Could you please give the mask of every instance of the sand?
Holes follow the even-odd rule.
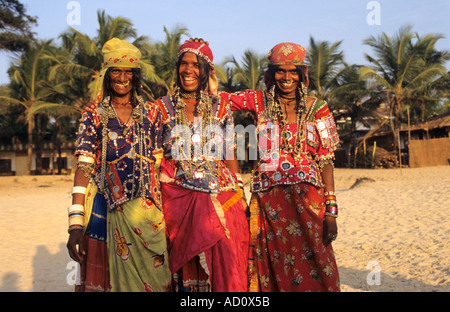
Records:
[[[333,244],[340,273],[343,292],[415,292],[450,291],[450,222],[448,216],[450,193],[450,166],[407,169],[335,169],[335,177],[340,213],[338,220],[339,236]],[[0,177],[0,228],[2,235],[0,242],[0,291],[37,292],[55,291],[72,292],[74,266],[66,251],[67,231],[67,208],[71,201],[72,176],[19,176],[15,177]],[[353,186],[359,178],[360,182]]]

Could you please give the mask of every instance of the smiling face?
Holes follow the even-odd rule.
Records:
[[[200,81],[200,72],[199,63],[195,54],[187,52],[182,57],[179,63],[179,78],[180,86],[184,92],[189,93],[195,92],[199,89]]]
[[[114,67],[109,71],[110,79],[110,86],[113,92],[114,92],[114,96],[121,97],[125,97],[130,96],[130,93],[133,87],[132,81],[133,77],[133,72],[131,68],[126,68]]]
[[[299,76],[297,69],[295,65],[280,65],[275,72],[274,77],[276,84],[277,89],[283,97],[295,97],[296,93],[296,89],[298,88]]]

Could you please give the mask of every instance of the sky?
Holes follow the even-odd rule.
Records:
[[[450,0],[376,0],[346,0],[332,1],[318,0],[314,1],[298,0],[198,0],[181,1],[177,0],[77,0],[18,0],[25,6],[27,14],[38,17],[38,25],[32,28],[38,39],[54,39],[55,43],[60,43],[58,36],[71,27],[94,38],[98,30],[97,11],[104,10],[106,14],[114,17],[121,16],[131,20],[139,36],[148,36],[153,43],[165,40],[164,26],[170,30],[177,26],[186,27],[191,37],[201,37],[208,41],[214,54],[214,63],[222,63],[227,57],[234,56],[238,61],[247,49],[265,56],[273,46],[281,42],[294,42],[308,48],[310,36],[316,41],[326,41],[333,43],[342,40],[341,48],[347,63],[366,64],[365,53],[373,54],[371,48],[363,44],[364,40],[373,35],[377,37],[384,32],[389,36],[394,36],[402,26],[413,25],[412,30],[422,36],[432,33],[438,33],[446,37],[438,41],[436,48],[450,50]],[[10,64],[14,59],[12,53],[0,52],[0,85],[10,82],[6,72]]]

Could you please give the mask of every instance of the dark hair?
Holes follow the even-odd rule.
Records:
[[[196,91],[198,92],[207,88],[209,77],[210,66],[208,62],[201,57],[200,57],[196,54],[195,53],[198,62],[199,64],[199,89]],[[191,53],[193,52],[185,52],[181,54],[176,63],[176,74],[177,78],[176,82],[178,87],[181,87],[181,82],[179,76],[179,69],[181,62],[182,59],[185,54],[186,53]]]
[[[141,95],[141,80],[142,78],[141,73],[141,69],[139,68],[131,68],[133,75],[131,82],[132,82],[131,98],[131,102],[134,108],[134,106],[138,103],[135,99],[135,94],[139,96]],[[103,82],[103,98],[108,97],[106,96],[111,96],[115,93],[111,87],[111,82],[110,71],[115,67],[111,67],[107,69]]]
[[[275,74],[279,67],[279,65],[277,65],[269,64],[267,69],[265,72],[264,76],[264,80],[266,87],[267,90],[271,90],[270,89],[275,83]],[[306,65],[296,65],[297,72],[299,77],[299,83],[302,82],[306,83],[308,79],[307,78],[305,72],[306,74]]]

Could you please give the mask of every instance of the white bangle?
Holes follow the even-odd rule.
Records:
[[[72,189],[72,194],[78,193],[79,194],[86,194],[86,187],[78,186],[74,186]]]
[[[94,158],[82,155],[81,155],[78,157],[78,161],[90,163],[94,164],[95,163],[95,159]]]
[[[69,206],[68,211],[69,214],[75,211],[79,211],[84,212],[84,206],[80,204],[73,204]]]

